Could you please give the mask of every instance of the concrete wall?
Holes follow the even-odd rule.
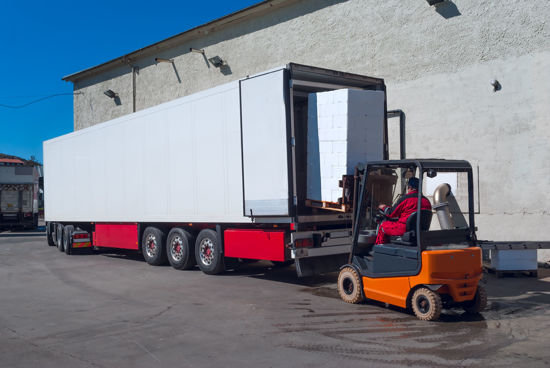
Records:
[[[136,109],[141,109],[292,61],[385,78],[388,88],[388,109],[404,109],[407,115],[407,156],[458,158],[470,160],[479,170],[479,213],[477,217],[480,238],[499,240],[550,240],[549,182],[550,164],[550,126],[546,123],[550,112],[550,29],[549,21],[550,3],[546,0],[507,0],[497,1],[455,0],[433,8],[423,0],[400,1],[352,0],[305,0],[261,16],[207,32],[196,40],[131,62],[140,68],[136,78]],[[74,96],[75,130],[132,112],[132,76],[130,67],[120,67],[109,73],[75,82],[75,90],[84,94]],[[189,47],[204,48],[208,57],[218,55],[229,63],[223,71],[208,65],[202,55],[189,52]],[[119,105],[102,94],[108,88],[120,94]],[[174,58],[174,66],[167,63],[154,64],[154,57]],[[502,90],[494,93],[489,80],[497,78],[502,85]]]

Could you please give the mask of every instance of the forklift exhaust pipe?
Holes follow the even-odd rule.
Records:
[[[453,220],[451,217],[449,209],[449,204],[447,200],[447,196],[451,193],[451,188],[449,184],[443,183],[436,188],[434,192],[434,205],[433,207],[436,211],[440,225],[442,230],[452,229],[456,228]]]

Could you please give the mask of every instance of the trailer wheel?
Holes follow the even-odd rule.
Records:
[[[354,268],[350,267],[344,267],[340,272],[338,277],[338,281],[337,285],[339,294],[342,300],[348,303],[355,304],[360,303],[364,301],[364,296],[362,286],[361,277]]]
[[[72,235],[73,237],[74,227],[71,225],[69,225],[64,227],[63,234],[63,246],[64,250],[67,255],[71,255],[73,251],[73,242]]]
[[[463,303],[463,308],[466,313],[474,314],[478,313],[482,311],[486,308],[487,304],[487,295],[486,291],[482,285],[478,285],[475,295],[474,299],[471,301]]]
[[[195,243],[195,257],[200,270],[207,274],[217,274],[223,272],[225,268],[223,255],[221,249],[221,244],[218,244],[217,233],[210,229],[204,229],[199,234]]]
[[[59,251],[62,252],[64,251],[63,244],[63,231],[64,227],[63,224],[59,223],[58,223],[56,227],[56,244]]]
[[[196,264],[193,248],[194,240],[193,236],[188,232],[180,228],[173,228],[169,233],[167,238],[166,247],[167,258],[172,267],[176,269],[183,270],[192,269]]]
[[[56,245],[53,238],[52,229],[52,225],[51,223],[47,223],[46,226],[47,238],[47,242],[48,246],[54,246]]]
[[[439,294],[425,287],[421,287],[415,291],[412,297],[411,302],[414,313],[419,319],[429,321],[433,321],[438,319],[441,313],[442,309],[442,303],[441,298]]]
[[[144,232],[142,238],[142,252],[145,259],[148,264],[157,266],[166,263],[166,249],[164,244],[165,238],[164,233],[160,230],[154,227],[147,227]]]

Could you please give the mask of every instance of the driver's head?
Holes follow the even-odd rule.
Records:
[[[416,190],[418,190],[419,184],[419,179],[415,177],[412,177],[408,179],[407,183],[407,187],[409,191]]]

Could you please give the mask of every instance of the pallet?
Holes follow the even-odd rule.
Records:
[[[484,268],[491,273],[493,273],[499,278],[506,276],[510,276],[514,277],[521,276],[538,277],[538,270],[498,270],[493,267],[489,265],[484,265]]]
[[[351,212],[351,206],[344,204],[333,202],[314,200],[307,199],[305,202],[306,206],[310,207],[323,209],[332,211],[343,212]]]

